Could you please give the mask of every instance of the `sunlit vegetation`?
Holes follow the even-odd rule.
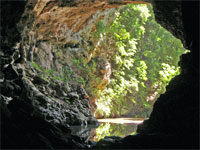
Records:
[[[98,36],[103,35],[114,40],[116,48],[116,52],[111,61],[112,67],[112,72],[111,81],[107,88],[100,92],[99,93],[99,98],[96,103],[98,107],[96,113],[97,116],[104,117],[118,117],[124,115],[128,115],[134,117],[148,117],[152,109],[152,105],[159,96],[161,94],[165,92],[165,88],[171,79],[180,73],[180,69],[178,65],[180,55],[186,52],[180,40],[176,39],[173,35],[158,24],[155,20],[151,4],[147,5],[129,5],[121,7],[116,12],[116,18],[110,27],[106,27],[101,21],[98,22],[96,35]]]
[[[109,57],[101,55],[99,51],[94,50],[95,44],[90,46],[89,51],[94,54],[91,58],[87,58],[87,56],[68,56],[66,52],[69,50],[64,47],[74,47],[73,43],[63,47],[59,46],[57,51],[57,57],[62,58],[63,53],[69,57],[64,57],[67,61],[62,66],[60,72],[53,68],[48,69],[41,66],[35,61],[30,64],[37,70],[40,77],[47,81],[56,80],[66,82],[77,83],[83,85],[90,97],[95,97],[97,108],[95,116],[99,118],[120,117],[131,117],[148,118],[151,112],[153,104],[160,95],[165,92],[165,87],[169,84],[170,80],[180,73],[180,69],[178,63],[181,55],[187,52],[187,50],[183,48],[181,41],[175,38],[172,34],[156,23],[151,4],[140,4],[136,5],[127,5],[118,8],[113,16],[115,20],[109,25],[104,25],[104,22],[100,20],[96,23],[96,29],[92,39],[96,41],[101,41],[102,39],[107,42],[102,46]],[[106,80],[103,83],[101,68],[101,59],[104,59],[111,64],[111,72],[110,81]],[[110,46],[112,50],[105,48]],[[65,103],[69,103],[67,99]],[[97,57],[101,58],[99,61]]]

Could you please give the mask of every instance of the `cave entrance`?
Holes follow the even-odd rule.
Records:
[[[97,32],[98,36],[107,40],[108,45],[112,58],[106,57],[111,67],[109,79],[109,81],[103,90],[100,91],[98,96],[95,101],[97,108],[95,112],[95,117],[102,123],[96,130],[94,140],[98,140],[106,136],[114,135],[123,137],[131,134],[132,135],[136,133],[137,124],[142,122],[145,119],[149,117],[154,103],[159,96],[163,93],[170,80],[180,73],[180,69],[178,65],[179,57],[188,50],[184,49],[180,40],[175,38],[172,34],[162,27],[156,22],[151,4],[146,4],[134,5],[128,5],[119,7],[115,12],[115,18],[111,24],[107,27],[101,19],[97,25]]]
[[[36,35],[45,39],[35,42],[31,42],[36,44],[34,51],[27,49],[27,54],[30,54],[30,60],[33,67],[40,72],[41,77],[45,83],[46,80],[55,81],[55,85],[59,85],[58,87],[51,84],[55,91],[49,90],[48,96],[52,98],[55,97],[63,100],[68,105],[73,107],[75,106],[80,110],[84,109],[84,115],[91,117],[87,100],[90,100],[94,114],[97,119],[103,119],[112,118],[112,120],[100,120],[101,124],[95,132],[96,141],[106,136],[113,135],[124,137],[129,134],[135,134],[137,125],[144,119],[149,117],[154,103],[161,93],[165,93],[165,88],[173,77],[180,73],[180,69],[178,63],[180,55],[186,52],[180,40],[177,39],[169,32],[156,23],[151,4],[131,4],[118,7],[112,4],[105,5],[105,1],[93,7],[81,8],[81,11],[74,11],[74,8],[61,8],[48,14],[51,19],[49,24],[41,23],[41,18],[37,20],[39,26],[35,25]],[[56,31],[45,35],[43,31],[51,31],[54,27]],[[58,27],[52,25],[56,22],[60,22]],[[60,20],[56,20],[56,15],[61,15]],[[77,96],[77,91],[81,91],[81,96]],[[50,37],[54,37],[50,43],[48,41]],[[43,85],[40,90],[44,90]],[[131,132],[127,132],[129,128]],[[84,92],[83,88],[87,91]]]

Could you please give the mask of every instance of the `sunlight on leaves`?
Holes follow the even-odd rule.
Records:
[[[150,114],[153,104],[160,94],[165,93],[165,87],[169,84],[170,80],[180,73],[178,63],[182,54],[188,51],[184,49],[180,40],[175,38],[172,34],[160,26],[155,20],[151,4],[141,4],[139,5],[128,5],[119,7],[115,13],[115,19],[109,27],[105,27],[101,22],[97,25],[98,31],[97,29],[98,34],[103,33],[106,38],[114,40],[115,48],[115,53],[111,60],[112,68],[111,82],[109,84],[105,89],[99,92],[98,100],[96,102],[97,106],[97,110],[95,113],[102,117],[117,117],[128,114],[134,117],[145,117]]]

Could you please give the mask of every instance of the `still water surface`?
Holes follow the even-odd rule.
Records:
[[[98,119],[98,120],[100,124],[97,128],[97,126],[89,126],[85,127],[81,126],[73,126],[72,129],[72,134],[83,138],[87,141],[89,140],[94,141],[98,141],[106,136],[117,136],[124,137],[129,135],[133,135],[136,133],[137,125],[143,122],[144,120],[144,118],[115,118],[113,119]]]
[[[94,130],[93,131],[91,134],[91,136],[90,140],[94,141],[98,141],[106,136],[117,136],[124,137],[130,135],[134,135],[136,133],[137,125],[143,122],[144,119],[140,118],[116,118],[112,119],[98,119],[99,123],[100,121],[100,126]]]

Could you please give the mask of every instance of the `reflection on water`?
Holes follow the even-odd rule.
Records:
[[[71,133],[72,135],[80,137],[80,138],[86,142],[90,139],[93,132],[97,127],[98,129],[98,126],[92,125],[88,125],[86,126],[71,126]]]
[[[117,136],[124,137],[129,135],[133,135],[136,133],[137,125],[143,122],[144,119],[132,118],[116,118],[114,119],[99,119],[100,125],[98,126],[73,126],[71,127],[72,131],[71,134],[74,135],[78,136],[85,140],[86,141],[90,140],[93,141],[98,141],[106,136]]]
[[[97,128],[92,133],[90,140],[94,141],[98,141],[106,136],[117,136],[124,137],[128,135],[134,135],[136,133],[137,125],[132,125],[122,124],[106,123],[101,123],[99,127]]]
[[[137,125],[143,122],[144,119],[126,118],[117,118],[115,119],[99,119],[98,121],[101,123],[99,127],[94,130],[93,131],[90,136],[90,140],[94,141],[98,141],[106,136],[117,136],[124,137],[130,135],[134,135],[136,133]]]

